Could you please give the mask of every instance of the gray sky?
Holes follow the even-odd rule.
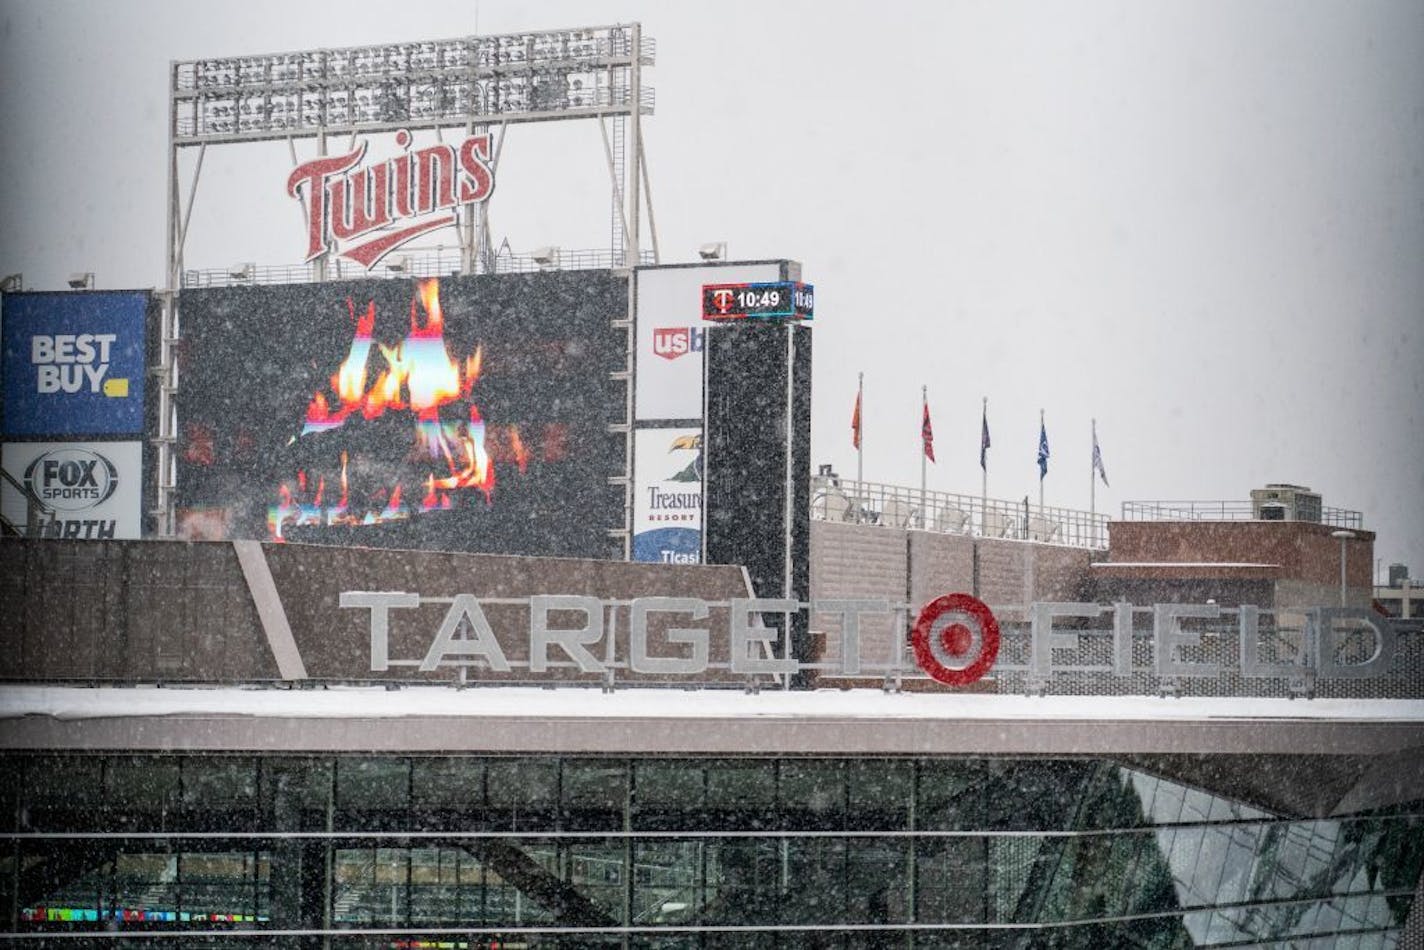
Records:
[[[1095,416],[1111,488],[1097,486],[1098,510],[1116,514],[1123,500],[1248,499],[1250,489],[1278,480],[1312,486],[1330,506],[1362,510],[1383,564],[1402,560],[1424,577],[1424,4],[1409,2],[750,3],[585,2],[199,3],[0,1],[0,274],[23,272],[27,289],[60,289],[71,270],[94,270],[100,288],[157,286],[163,280],[167,70],[170,60],[639,21],[657,42],[656,114],[645,123],[655,214],[665,262],[689,261],[703,242],[727,240],[733,258],[793,257],[818,288],[813,457],[854,473],[849,424],[858,370],[866,373],[866,478],[918,486],[920,386],[927,383],[937,441],[930,488],[978,495],[980,398],[989,397],[991,498],[1037,497],[1038,409],[1045,408],[1052,455],[1044,496],[1049,505],[1089,507],[1090,419]],[[597,125],[559,122],[511,130],[491,211],[494,228],[514,246],[607,247],[610,204]],[[300,211],[283,190],[290,163],[285,144],[212,149],[205,160],[186,257],[188,267],[297,263],[303,255]]]

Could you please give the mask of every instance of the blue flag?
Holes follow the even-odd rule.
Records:
[[[1041,425],[1038,449],[1037,460],[1040,471],[1040,475],[1041,481],[1046,475],[1050,453],[1049,445],[1046,433],[1046,429],[1041,419]]]
[[[982,469],[987,470],[987,451],[991,445],[989,428],[987,422],[987,410],[985,407],[983,417],[981,439],[981,453],[980,460]]]
[[[1092,430],[1092,466],[1095,473],[1100,475],[1105,485],[1110,487],[1108,481],[1097,438],[1094,419]]]

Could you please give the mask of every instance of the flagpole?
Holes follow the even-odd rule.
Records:
[[[922,530],[926,525],[927,465],[927,446],[924,439],[923,426],[922,424],[921,478],[920,526]],[[927,417],[927,385],[922,385],[922,420]]]
[[[1090,452],[1090,526],[1096,542],[1095,494],[1096,472],[1095,467],[1096,463]],[[1092,432],[1092,444],[1095,452],[1097,444],[1095,429],[1095,417],[1091,420]]]
[[[986,447],[983,443],[983,435],[987,430],[987,397],[983,397],[982,401],[981,430],[981,501],[980,534],[984,536],[987,530],[987,456]]]
[[[863,380],[864,372],[859,372],[858,377],[858,384],[857,407],[860,411],[857,420],[860,427],[857,433],[857,492],[863,494],[863,421],[864,417],[863,400]]]

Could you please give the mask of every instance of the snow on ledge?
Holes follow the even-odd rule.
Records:
[[[275,688],[76,687],[0,686],[0,721],[32,716],[69,720],[172,717],[183,718],[237,717],[342,720],[378,720],[408,717],[537,720],[782,720],[810,722],[876,720],[1024,720],[1097,722],[1322,721],[1424,724],[1424,700],[1099,696],[1041,696],[932,693],[887,694],[879,690],[764,691],[756,694],[730,690],[629,689],[608,693],[586,688],[549,689],[514,687],[468,688],[416,686],[390,690],[383,687]]]

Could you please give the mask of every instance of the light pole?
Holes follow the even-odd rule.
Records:
[[[1356,532],[1342,529],[1331,532],[1331,537],[1339,539],[1340,543],[1340,606],[1345,608],[1347,596],[1346,571],[1346,546],[1348,541],[1356,537]]]

